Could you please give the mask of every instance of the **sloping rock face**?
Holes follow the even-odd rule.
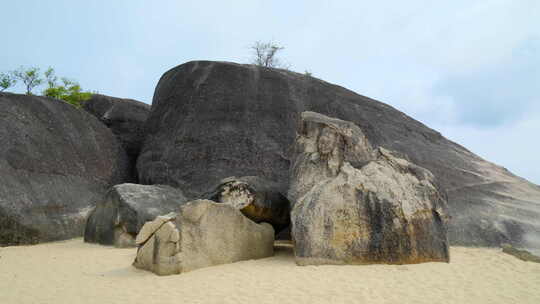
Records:
[[[502,247],[502,252],[512,255],[519,259],[523,261],[530,262],[540,263],[540,256],[537,256],[531,253],[526,250],[522,250],[515,248],[508,244],[503,244]]]
[[[451,243],[463,245],[496,246],[503,242],[527,247],[540,245],[532,236],[540,234],[540,187],[514,175],[503,168],[482,159],[461,146],[448,140],[435,131],[390,106],[312,77],[282,70],[221,62],[195,61],[178,66],[165,73],[160,80],[155,92],[151,113],[146,124],[148,135],[138,161],[140,182],[148,184],[167,184],[191,190],[188,196],[199,196],[225,177],[255,175],[279,182],[282,191],[287,191],[291,149],[300,112],[312,111],[351,122],[359,126],[371,143],[407,156],[412,162],[429,170],[435,175],[436,181],[448,194],[449,213],[453,220],[448,230]]]
[[[5,93],[0,93],[0,205],[0,245],[15,245],[65,239],[82,235],[86,216],[88,212],[104,195],[111,185],[123,182],[128,175],[127,157],[111,132],[94,117],[66,103],[48,98]]]
[[[296,148],[298,153],[291,171],[291,197],[295,197],[296,202],[291,215],[296,261],[298,265],[391,263],[398,264],[438,261],[449,262],[449,257],[445,211],[446,201],[433,183],[433,177],[430,172],[394,155],[382,147],[373,152],[358,126],[311,112],[303,112]]]
[[[255,176],[246,176],[244,177],[230,177],[221,181],[214,191],[207,195],[210,200],[231,205],[242,212],[245,216],[257,223],[264,222],[268,223],[272,225],[276,233],[278,233],[290,225],[290,204],[288,200],[284,195],[280,193],[278,185],[273,182],[266,179]]]
[[[133,265],[138,268],[148,270],[160,275],[177,274],[209,266],[235,262],[243,260],[263,258],[273,256],[274,230],[268,223],[257,224],[247,218],[238,210],[230,205],[218,203],[207,200],[196,200],[183,205],[176,216],[170,215],[156,218],[153,222],[146,223],[137,237],[138,253]]]
[[[104,200],[100,201],[91,212],[88,218],[85,229],[84,238],[85,242],[98,243],[105,245],[113,245],[117,247],[135,247],[135,238],[145,222],[154,220],[156,216],[166,214],[177,210],[181,205],[187,201],[181,190],[173,188],[169,186],[157,185],[153,186],[133,184],[126,183],[114,186],[108,192]]]
[[[97,118],[107,126],[113,133],[126,151],[130,160],[132,175],[131,181],[136,181],[138,175],[136,171],[136,160],[139,154],[144,140],[144,124],[150,112],[150,105],[135,100],[118,98],[98,94],[94,94],[90,99],[84,102],[83,109]]]

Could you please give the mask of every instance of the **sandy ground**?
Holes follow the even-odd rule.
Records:
[[[390,265],[350,266],[295,266],[291,248],[279,246],[274,257],[206,268],[179,275],[162,277],[131,267],[136,249],[118,249],[83,243],[81,239],[31,246],[0,248],[0,304],[25,303],[71,303],[131,303],[253,303],[257,304],[270,303],[444,303],[540,303],[540,264],[521,261],[498,250],[452,247],[451,252],[452,263],[431,263],[401,266]]]

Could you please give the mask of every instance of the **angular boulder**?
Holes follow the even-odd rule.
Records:
[[[113,245],[117,247],[135,247],[135,238],[144,224],[148,221],[154,220],[157,216],[166,214],[178,210],[181,205],[187,201],[181,190],[173,188],[169,186],[157,185],[142,185],[126,183],[114,186],[108,191],[106,196],[102,201],[98,202],[95,208],[91,211],[86,223],[84,238],[85,242],[97,243],[105,245]]]
[[[125,153],[109,129],[92,116],[64,102],[50,98],[6,93],[0,93],[0,246],[5,245],[31,244],[41,242],[66,239],[82,235],[87,214],[98,201],[102,200],[108,188],[114,184],[121,183],[128,177],[128,162]]]
[[[433,173],[437,182],[448,194],[449,213],[452,218],[449,228],[449,238],[454,245],[499,246],[502,242],[524,247],[540,247],[540,242],[534,236],[540,234],[540,187],[514,175],[505,169],[483,159],[459,145],[445,138],[441,134],[388,105],[327,82],[290,71],[224,62],[194,61],[177,66],[164,74],[157,85],[152,105],[152,111],[146,123],[147,137],[137,163],[141,184],[167,184],[189,190],[188,196],[199,197],[222,179],[231,176],[257,175],[278,182],[282,191],[287,191],[291,157],[290,148],[295,140],[295,130],[301,111],[312,111],[351,122],[359,126],[372,144],[397,152]]]
[[[130,160],[132,175],[131,181],[136,181],[138,177],[136,170],[136,161],[144,141],[144,124],[150,112],[150,105],[136,100],[117,98],[98,94],[94,94],[90,99],[84,102],[83,109],[97,118],[111,130],[127,153]]]
[[[160,275],[178,274],[205,267],[251,259],[263,258],[273,255],[274,230],[268,223],[257,224],[247,218],[238,210],[230,205],[218,203],[207,200],[195,200],[182,206],[177,214],[159,217],[143,226],[137,238],[138,251],[133,265],[138,268],[148,270]]]
[[[449,256],[446,221],[446,201],[435,185],[433,176],[429,171],[395,155],[383,148],[378,148],[374,152],[359,128],[353,124],[310,112],[304,112],[296,146],[297,156],[291,171],[291,197],[296,198],[291,217],[296,262],[300,265],[337,264],[362,264],[379,263],[402,264],[436,261],[449,262]]]
[[[257,223],[265,222],[272,225],[276,233],[278,233],[290,225],[290,204],[286,196],[280,193],[278,185],[273,182],[263,178],[255,176],[246,176],[244,177],[230,177],[222,180],[214,191],[207,195],[210,200],[217,202],[231,205],[242,212],[245,216]]]

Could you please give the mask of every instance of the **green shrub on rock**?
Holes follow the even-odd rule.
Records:
[[[57,79],[52,68],[50,68],[44,73],[47,81],[48,88],[43,91],[44,96],[50,97],[62,100],[78,108],[81,107],[83,102],[91,98],[92,93],[82,91],[81,86],[75,81],[70,80],[66,78],[61,79],[62,84],[57,84]]]

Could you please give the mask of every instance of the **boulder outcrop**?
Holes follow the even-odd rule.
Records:
[[[296,261],[298,265],[323,264],[357,264],[386,263],[399,264],[438,261],[449,262],[449,256],[446,223],[446,201],[433,182],[433,175],[428,171],[392,154],[384,148],[378,148],[374,152],[360,129],[353,124],[311,112],[304,112],[296,144],[297,155],[291,173],[291,197],[296,198],[291,218]]]
[[[273,255],[274,232],[271,226],[266,223],[256,224],[231,205],[217,203],[207,200],[196,200],[183,205],[177,214],[158,217],[154,221],[146,223],[137,237],[138,252],[133,265],[138,268],[148,270],[160,275],[177,274],[209,266],[235,262],[243,260],[263,258]]]
[[[265,222],[271,224],[277,234],[290,225],[290,204],[286,196],[279,192],[279,187],[275,183],[266,179],[255,176],[246,176],[244,177],[230,177],[221,181],[214,191],[207,195],[210,200],[231,205],[242,212],[245,216],[257,223]]]
[[[122,182],[128,177],[128,162],[125,153],[111,132],[94,117],[64,102],[49,98],[6,93],[0,93],[0,245],[10,245],[27,244],[71,238],[82,235],[87,214],[96,203],[101,200],[109,187]]]
[[[540,187],[514,175],[506,169],[484,160],[461,146],[445,138],[441,134],[388,105],[355,93],[342,87],[294,72],[225,62],[195,61],[177,66],[164,74],[157,85],[152,105],[152,111],[146,123],[147,137],[137,164],[141,184],[167,184],[185,189],[189,197],[199,197],[222,179],[231,176],[256,175],[279,183],[281,191],[287,191],[290,162],[292,158],[290,147],[294,144],[296,127],[301,111],[312,111],[354,123],[361,128],[369,141],[376,147],[380,146],[405,156],[413,163],[425,168],[434,174],[436,181],[448,194],[449,213],[452,218],[449,228],[449,237],[452,243],[462,245],[495,246],[505,243],[526,247],[540,247],[540,243],[530,235],[540,235]]]
[[[114,186],[107,192],[106,196],[102,201],[98,202],[95,208],[91,211],[86,224],[84,236],[84,242],[98,243],[105,245],[113,245],[117,247],[135,247],[135,238],[144,224],[148,221],[154,220],[157,216],[166,214],[178,210],[181,205],[187,201],[181,190],[162,185],[142,185],[126,183]]]
[[[117,138],[129,157],[132,173],[131,181],[136,181],[138,177],[136,170],[136,161],[142,146],[144,139],[144,124],[150,112],[150,105],[135,100],[118,98],[98,94],[94,94],[90,99],[84,102],[83,109],[97,118],[109,128]]]

